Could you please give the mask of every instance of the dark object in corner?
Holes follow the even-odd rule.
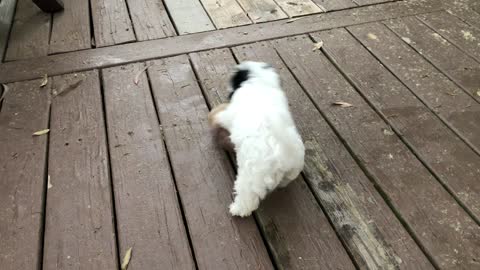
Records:
[[[43,12],[50,13],[61,11],[64,9],[64,5],[62,0],[32,0]]]

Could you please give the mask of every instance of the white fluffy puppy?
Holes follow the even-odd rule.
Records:
[[[243,62],[237,66],[231,80],[232,93],[230,102],[226,108],[214,115],[213,121],[230,132],[230,138],[235,148],[238,167],[238,173],[234,186],[235,200],[230,206],[230,214],[238,216],[248,216],[258,208],[260,202],[267,194],[278,186],[284,187],[297,177],[303,169],[305,149],[301,138],[296,128],[289,109],[287,99],[281,87],[279,78],[274,69],[266,63],[252,62]]]

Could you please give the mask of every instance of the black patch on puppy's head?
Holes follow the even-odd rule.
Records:
[[[229,94],[229,98],[231,99],[233,95],[238,88],[240,88],[242,83],[248,80],[250,72],[250,71],[245,69],[242,69],[235,71],[234,75],[231,78],[230,83],[232,90],[233,91]]]

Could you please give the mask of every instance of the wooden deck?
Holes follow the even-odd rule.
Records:
[[[475,0],[340,0],[143,0],[98,0],[84,1],[64,0],[66,11],[53,15],[41,13],[29,0],[0,1],[0,48],[5,53],[0,69],[0,82],[5,83],[4,99],[0,101],[0,269],[119,269],[127,249],[133,250],[128,269],[471,269],[480,269],[480,4]],[[301,177],[286,188],[271,193],[251,218],[232,218],[228,213],[236,167],[231,158],[214,144],[206,121],[209,109],[227,100],[227,82],[233,65],[244,60],[268,61],[278,70],[306,148],[306,164]],[[46,128],[50,132],[39,136],[31,135]],[[336,102],[350,103],[351,107],[335,106]]]

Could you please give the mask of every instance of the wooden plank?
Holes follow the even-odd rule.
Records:
[[[89,5],[88,1],[64,0],[65,8],[63,12],[54,14],[50,40],[49,54],[54,54],[79,50],[87,49],[91,48],[90,18],[89,17]]]
[[[202,2],[205,9],[208,13],[211,19],[215,25],[217,29],[219,29],[250,24],[251,24],[251,21],[245,13],[239,4],[234,0],[199,0]]]
[[[477,28],[480,28],[480,13],[478,13],[474,10],[472,9],[470,5],[470,1],[461,0],[459,1],[445,1],[444,6],[445,4],[445,11],[455,16],[456,16],[468,24]]]
[[[480,30],[463,22],[458,18],[446,12],[439,12],[437,13],[432,13],[418,16],[420,20],[432,28],[443,37],[455,45],[463,50],[480,63]]]
[[[298,0],[294,1],[288,0],[275,0],[275,1],[285,12],[290,17],[305,15],[322,12],[323,10],[313,2],[310,0]]]
[[[477,235],[480,228],[474,222],[395,134],[384,132],[391,129],[346,80],[323,54],[306,49],[313,45],[307,37],[302,40],[289,39],[290,47],[276,45],[278,52],[315,103],[322,112],[368,174],[385,199],[400,218],[421,247],[435,263],[436,268],[467,268],[476,264],[473,258],[478,256],[478,249],[474,248],[480,240],[471,235]],[[352,66],[360,67],[351,60],[347,49],[336,42],[332,43],[325,37],[323,45],[327,48],[339,46]],[[415,257],[418,252],[397,244],[393,234],[387,243]],[[332,102],[343,101],[355,105],[349,108],[333,107]],[[419,263],[410,260],[411,264],[403,266],[407,269],[415,268],[424,269]],[[298,54],[292,54],[291,48],[297,48]],[[371,69],[364,60],[363,69]],[[375,212],[378,208],[374,206],[369,209]],[[406,257],[401,257],[402,261],[410,259]]]
[[[250,54],[248,49],[238,49],[237,57],[243,59],[258,57],[273,64],[279,70],[294,114],[298,123],[307,148],[305,175],[345,245],[361,269],[431,269],[431,265],[391,211],[344,146],[298,84],[276,52],[272,49],[272,45],[259,44],[250,46],[256,51],[257,57]],[[285,40],[273,43],[278,51],[295,58],[299,48],[311,52],[311,43],[306,46]],[[315,64],[306,66],[301,68],[316,68]]]
[[[314,36],[319,40],[323,38],[331,44],[342,42],[342,46],[337,45],[335,49],[330,44],[326,47],[329,53],[339,66],[355,83],[360,92],[369,99],[373,107],[385,115],[397,115],[388,119],[390,125],[409,143],[416,153],[436,174],[439,179],[457,199],[461,201],[477,220],[480,220],[480,201],[473,199],[480,196],[480,186],[476,184],[480,178],[480,156],[476,153],[455,135],[452,130],[443,124],[432,111],[428,110],[420,100],[416,97],[377,60],[350,35],[342,29],[335,31],[323,32]],[[354,66],[361,64],[368,65],[368,69],[359,69]],[[370,34],[368,38],[379,39]]]
[[[16,5],[17,1],[15,0],[3,0],[5,1],[0,1],[0,52],[3,60],[7,46],[11,27],[12,27],[12,23],[14,15]]]
[[[277,265],[281,269],[331,269],[335,268],[352,269],[353,265],[344,249],[333,231],[315,199],[305,183],[302,176],[286,188],[276,191],[268,196],[261,204],[259,209],[255,213]],[[227,85],[235,60],[228,49],[217,50],[191,54],[192,62],[203,88],[207,101],[212,108],[221,103],[228,101],[228,89]]]
[[[168,9],[179,35],[216,30],[208,15],[202,6],[199,0],[164,0],[165,4]],[[194,22],[191,18],[195,18]]]
[[[48,128],[49,112],[49,96],[50,84],[40,89],[40,80],[35,80],[18,83],[8,84],[9,90],[3,102],[0,113],[0,173],[1,177],[0,186],[0,262],[2,269],[9,270],[21,269],[30,270],[38,269],[41,259],[41,254],[44,210],[44,196],[46,188],[47,145],[48,135],[33,137],[34,132]]]
[[[442,120],[454,129],[456,133],[469,143],[479,154],[480,144],[480,127],[477,120],[480,119],[480,105],[444,75],[436,69],[381,23],[374,23],[350,27],[347,29],[362,43],[425,104],[432,110],[437,113]],[[368,34],[373,34],[377,39],[368,38]]]
[[[106,67],[193,52],[226,47],[310,32],[364,23],[439,10],[443,7],[441,2],[428,0],[424,2],[399,1],[382,5],[377,5],[310,16],[289,23],[285,20],[264,23],[204,33],[200,33],[150,41],[138,42],[106,48],[101,48],[39,58],[31,61],[18,61],[10,63],[0,64],[0,82],[11,82],[41,77],[46,73],[52,75],[65,74],[71,72],[87,70],[94,68]]]
[[[127,0],[128,7],[135,31],[136,36],[139,41],[163,38],[166,37],[175,36],[176,34],[175,30],[164,5],[163,1],[159,0],[147,0],[143,1]],[[190,18],[195,18],[196,23],[201,18],[194,17]]]
[[[113,68],[103,70],[102,75],[104,88],[106,116],[110,150],[112,173],[112,180],[114,188],[119,248],[121,254],[125,254],[127,249],[134,246],[134,256],[129,265],[129,269],[153,269],[162,264],[162,269],[194,269],[194,263],[188,242],[187,233],[183,222],[175,187],[170,169],[146,75],[142,73],[139,78],[138,86],[134,84],[134,78],[144,67],[143,63]]]
[[[44,13],[35,6],[31,0],[17,0],[17,6],[5,56],[5,61],[10,61],[14,60],[25,59],[41,56],[46,56],[48,52],[51,15]]]
[[[228,206],[232,200],[232,190],[234,174],[225,153],[216,147],[211,138],[207,120],[208,110],[186,55],[173,58],[153,61],[153,66],[148,69],[155,101],[163,129],[167,147],[189,230],[196,260],[199,269],[273,269],[272,265],[257,227],[253,218],[232,218],[228,212]]]
[[[323,10],[326,11],[332,11],[346,9],[356,7],[358,6],[354,1],[350,0],[311,0],[314,2]]]
[[[425,57],[441,71],[460,86],[470,95],[480,102],[480,96],[476,95],[480,84],[480,64],[443,38],[440,35],[429,28],[416,18],[412,17],[408,17],[387,22],[386,25],[401,37],[410,39],[410,45],[421,54]]]
[[[83,73],[54,77],[52,89],[55,96],[52,102],[49,145],[48,170],[52,187],[47,190],[43,269],[113,269],[118,267],[112,200],[111,183],[109,177],[109,170],[106,139],[99,79],[97,70]]]
[[[263,22],[281,19],[288,17],[282,9],[272,0],[238,0],[239,3],[245,11],[249,17],[254,23]]]
[[[92,20],[95,39],[95,46],[100,47],[108,46],[136,41],[135,35],[133,29],[126,4],[126,2],[122,0],[91,0]]]

